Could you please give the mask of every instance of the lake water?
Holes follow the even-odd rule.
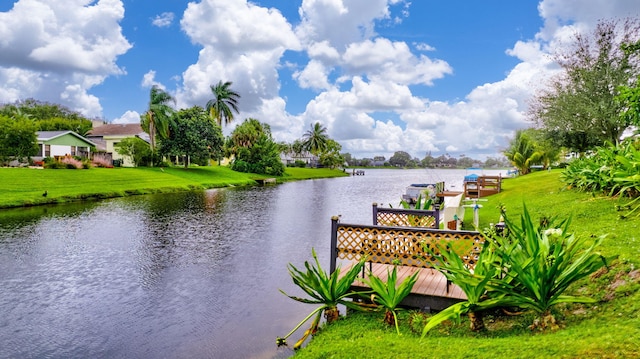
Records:
[[[5,210],[0,211],[0,358],[285,358],[292,354],[289,348],[276,348],[275,338],[284,335],[315,307],[286,298],[278,289],[304,296],[292,283],[286,267],[289,261],[298,267],[311,258],[311,249],[315,248],[323,265],[329,267],[330,216],[341,215],[344,222],[370,224],[372,203],[397,206],[406,187],[411,184],[444,181],[449,189],[461,189],[465,170],[368,170],[364,176],[303,181],[263,187],[237,188],[131,197],[85,203]]]

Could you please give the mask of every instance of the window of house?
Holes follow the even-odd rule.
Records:
[[[45,157],[49,157],[51,156],[51,152],[50,145],[46,144],[48,145],[45,145]]]

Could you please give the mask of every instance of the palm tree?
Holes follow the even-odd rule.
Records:
[[[159,138],[163,139],[168,138],[170,125],[174,111],[169,105],[171,102],[175,103],[175,99],[168,93],[159,87],[154,85],[151,89],[150,93],[149,110],[142,116],[141,123],[142,127],[149,135],[152,154],[152,159],[155,154],[156,144],[156,139]],[[153,158],[150,165],[153,166]]]
[[[311,130],[307,131],[303,136],[303,145],[304,149],[316,155],[326,150],[329,138],[326,133],[327,129],[318,122],[311,126]]]
[[[141,126],[146,130],[150,137],[150,144],[153,153],[155,151],[156,143],[156,136],[162,139],[169,137],[169,129],[174,111],[169,105],[169,103],[174,102],[175,104],[175,99],[168,93],[155,85],[151,88],[150,95],[149,108],[147,112],[141,116]]]
[[[211,85],[210,88],[214,96],[214,98],[208,101],[206,105],[206,110],[209,112],[212,119],[216,119],[218,125],[222,127],[222,121],[224,117],[225,126],[233,121],[234,117],[232,110],[239,114],[239,111],[237,105],[238,98],[240,98],[239,94],[231,89],[232,82],[228,81],[224,83],[220,82],[215,86]]]
[[[517,130],[515,136],[515,138],[511,141],[510,146],[504,153],[507,159],[519,170],[520,174],[526,174],[530,172],[530,166],[536,164],[540,163],[543,156],[543,153],[537,149],[535,143],[530,138],[526,131],[522,130]]]

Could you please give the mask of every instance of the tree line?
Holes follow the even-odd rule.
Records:
[[[120,154],[134,156],[134,162],[139,165],[146,163],[152,165],[164,158],[183,157],[185,167],[190,163],[206,164],[210,158],[219,161],[224,157],[231,159],[230,166],[235,171],[281,176],[284,172],[284,165],[280,157],[282,152],[291,152],[297,154],[307,152],[318,158],[320,164],[330,167],[341,165],[343,161],[339,154],[341,145],[327,135],[327,128],[316,122],[300,139],[291,144],[275,142],[269,125],[254,118],[248,118],[238,125],[227,138],[223,137],[221,128],[233,122],[235,114],[239,113],[238,103],[241,96],[231,88],[232,82],[219,81],[217,85],[211,85],[212,98],[207,102],[205,107],[196,106],[176,111],[170,105],[176,101],[170,94],[156,86],[152,87],[150,94],[149,108],[141,117],[142,128],[150,137],[150,153],[140,155],[141,142],[133,138],[120,145]]]
[[[354,157],[349,153],[342,154],[344,158],[345,163],[350,166],[378,166],[408,168],[459,168],[480,167],[493,168],[509,166],[509,162],[504,157],[488,157],[485,161],[471,158],[463,154],[456,157],[447,153],[434,157],[430,151],[421,159],[412,156],[408,153],[404,151],[396,151],[388,160],[383,156],[376,156],[372,158],[366,158],[358,159]]]
[[[150,89],[148,108],[140,117],[141,128],[150,136],[147,140],[137,137],[126,138],[116,145],[116,151],[120,154],[129,157],[136,166],[157,166],[167,164],[167,160],[176,164],[180,162],[186,167],[192,164],[207,165],[211,159],[219,162],[224,156],[231,159],[230,165],[232,170],[280,176],[284,173],[284,165],[280,157],[281,152],[291,152],[299,154],[306,152],[317,158],[316,164],[332,167],[342,165],[344,161],[339,152],[342,146],[327,135],[327,129],[319,123],[312,124],[310,130],[292,144],[274,142],[269,125],[252,118],[246,118],[226,139],[222,133],[222,125],[229,125],[234,119],[234,113],[239,113],[238,103],[241,96],[231,88],[232,82],[220,82],[210,86],[212,97],[204,107],[196,106],[185,109],[174,109],[175,99],[167,92],[156,85]],[[0,106],[0,160],[5,163],[10,159],[26,160],[38,153],[36,131],[55,131],[70,130],[84,136],[92,129],[92,121],[63,106],[30,99]]]

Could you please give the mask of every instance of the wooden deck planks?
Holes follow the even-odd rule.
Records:
[[[398,283],[402,282],[405,278],[411,275],[416,271],[420,271],[418,278],[412,290],[412,294],[423,296],[439,297],[464,300],[466,297],[460,288],[453,284],[450,284],[448,293],[446,289],[446,277],[435,269],[425,268],[420,268],[404,266],[398,266]],[[372,266],[372,273],[380,278],[386,282],[388,275],[388,271],[393,269],[393,265],[379,264],[374,263]],[[341,275],[344,275],[355,263],[343,265],[341,269]],[[355,286],[360,287],[367,287],[364,283],[356,279]],[[366,276],[369,272],[369,262],[365,266]]]

